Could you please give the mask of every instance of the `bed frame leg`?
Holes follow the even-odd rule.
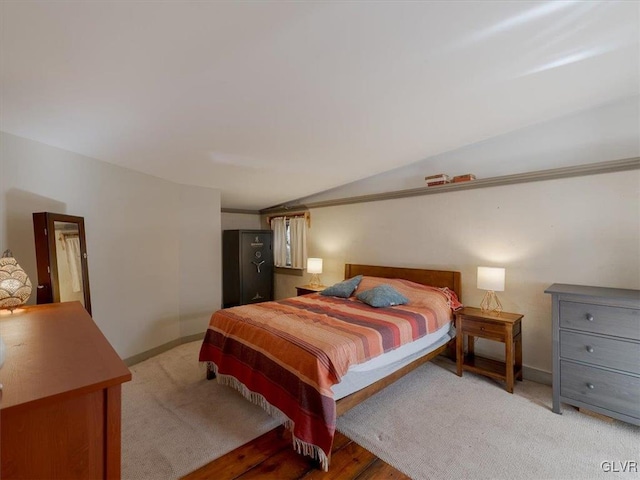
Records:
[[[207,365],[206,376],[207,380],[211,380],[217,377],[212,367],[208,364]]]
[[[455,337],[448,342],[446,351],[442,354],[451,360],[456,361],[456,342]]]

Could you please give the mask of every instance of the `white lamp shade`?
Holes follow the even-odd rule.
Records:
[[[477,287],[478,289],[494,291],[504,291],[505,285],[505,268],[485,267],[478,267],[477,272]]]
[[[323,260],[320,258],[308,258],[307,261],[307,272],[313,274],[321,274],[323,269]]]

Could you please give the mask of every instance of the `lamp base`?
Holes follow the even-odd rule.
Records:
[[[495,292],[490,290],[486,292],[486,293],[483,299],[480,304],[481,310],[487,312],[491,311],[499,313],[503,310],[503,308]]]
[[[309,283],[309,285],[314,288],[318,288],[318,287],[322,286],[320,279],[319,274],[312,274]]]

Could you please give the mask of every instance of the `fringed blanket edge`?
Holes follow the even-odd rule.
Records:
[[[208,361],[207,364],[210,369],[214,371],[216,379],[219,384],[233,388],[240,393],[243,397],[264,410],[271,416],[282,422],[282,423],[291,433],[293,441],[293,447],[296,452],[303,455],[308,456],[319,462],[323,471],[327,472],[329,465],[329,458],[322,449],[317,446],[299,439],[294,434],[294,422],[290,419],[280,410],[268,402],[262,395],[247,388],[244,384],[234,377],[230,375],[220,374],[215,363]]]

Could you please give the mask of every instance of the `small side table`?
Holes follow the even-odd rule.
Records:
[[[514,385],[514,379],[522,380],[522,339],[521,324],[522,314],[503,312],[499,313],[482,311],[481,309],[472,307],[465,307],[455,313],[456,323],[456,359],[458,376],[462,376],[463,371],[469,371],[507,382],[506,389],[509,393],[513,393]],[[479,337],[501,342],[505,344],[505,361],[503,362],[474,355],[474,337]],[[464,351],[464,336],[468,337],[467,355]]]
[[[321,285],[316,287],[314,287],[310,285],[304,285],[302,286],[297,286],[296,288],[297,292],[297,296],[305,295],[307,294],[316,293],[324,290],[326,287],[325,285]]]

